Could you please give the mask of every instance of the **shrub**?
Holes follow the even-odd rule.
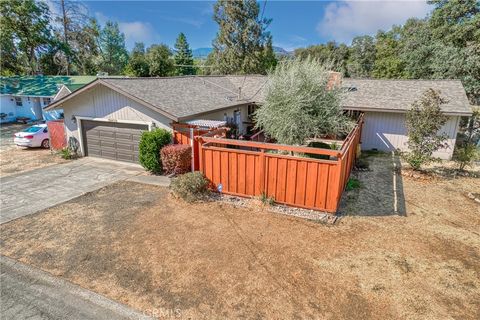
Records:
[[[260,196],[260,201],[261,201],[263,205],[273,206],[275,203],[275,198],[273,196],[269,197],[265,192],[262,192]]]
[[[463,145],[456,148],[455,148],[453,156],[453,160],[457,163],[459,170],[463,170],[468,166],[472,166],[473,162],[480,158],[480,153],[478,149],[475,144],[471,143],[464,143]]]
[[[440,93],[432,89],[428,89],[419,100],[415,101],[407,112],[406,117],[406,123],[408,134],[408,141],[409,151],[404,154],[404,158],[414,170],[420,169],[423,164],[427,164],[436,160],[432,155],[436,150],[446,145],[447,135],[443,133],[439,135],[439,131],[446,122],[448,118],[441,112],[441,105],[447,102],[438,94]]]
[[[139,145],[139,160],[141,165],[146,169],[151,172],[156,173],[160,173],[162,170],[162,165],[160,157],[160,151],[163,147],[171,142],[172,138],[171,133],[167,130],[158,128],[152,131],[144,131],[142,134]]]
[[[193,202],[204,198],[208,191],[209,182],[201,172],[189,172],[172,179],[171,186],[173,193],[178,197],[188,202]]]
[[[178,144],[176,145],[167,145],[161,149],[161,160],[164,172],[167,174],[182,174],[190,171],[191,169],[192,151],[191,146]]]
[[[269,73],[265,89],[266,94],[264,105],[256,110],[254,116],[257,128],[263,129],[266,135],[274,139],[279,143],[294,145],[303,145],[309,138],[327,135],[335,136],[349,132],[355,124],[344,114],[342,107],[343,89],[339,87],[329,88],[330,73],[327,71],[331,68],[312,58],[302,59],[298,58],[293,60],[286,60]]]
[[[354,178],[349,178],[349,179],[346,185],[346,191],[349,191],[360,188],[361,187],[361,183],[358,179]]]
[[[74,154],[71,150],[70,148],[66,147],[59,151],[60,156],[64,159],[69,160],[74,158]]]
[[[308,147],[316,148],[329,149],[331,148],[331,145],[328,144],[323,142],[317,141],[312,141],[307,144]],[[318,159],[322,159],[329,160],[330,158],[330,156],[328,155],[316,154],[307,153],[306,152],[305,157]]]

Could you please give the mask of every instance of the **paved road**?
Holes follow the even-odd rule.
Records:
[[[108,320],[119,319],[148,319],[145,315],[124,305],[82,288],[64,280],[56,278],[44,272],[20,263],[0,255],[0,268],[1,272],[0,279],[0,319],[82,319],[104,319]]]
[[[50,166],[2,178],[0,190],[0,223],[4,223],[23,216],[28,215],[72,199],[85,193],[90,192],[120,180],[132,178],[144,174],[144,170],[138,165],[85,157],[68,163]]]

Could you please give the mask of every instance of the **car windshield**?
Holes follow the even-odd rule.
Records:
[[[30,127],[22,131],[23,132],[33,133],[36,132],[40,131],[43,128],[38,126],[37,126],[34,126]]]

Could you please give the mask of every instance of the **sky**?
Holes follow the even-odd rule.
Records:
[[[350,44],[353,37],[366,34],[374,35],[379,29],[387,30],[394,24],[402,24],[410,17],[424,17],[431,11],[431,7],[423,0],[414,0],[392,1],[383,0],[369,1],[360,0],[352,1],[290,1],[268,0],[259,2],[262,11],[264,6],[264,17],[273,19],[268,29],[272,33],[274,45],[290,51],[296,48],[322,43],[334,40],[340,43]],[[202,1],[120,1],[86,1],[90,14],[96,17],[102,25],[108,20],[117,21],[121,30],[125,34],[127,47],[131,49],[135,42],[144,42],[147,46],[153,43],[164,43],[173,47],[176,38],[180,32],[185,33],[191,48],[210,47],[218,29],[218,25],[212,19],[214,2]]]

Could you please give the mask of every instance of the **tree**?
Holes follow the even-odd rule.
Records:
[[[435,6],[429,21],[432,31],[437,39],[442,39],[446,43],[451,43],[457,47],[465,47],[468,42],[480,42],[480,2],[477,0],[429,0],[428,3]]]
[[[145,51],[145,47],[144,43],[140,42],[141,43],[135,43],[134,48],[133,48],[127,65],[125,70],[125,74],[132,76],[139,77],[149,77],[149,65],[146,59]]]
[[[326,44],[322,44],[308,47],[309,48],[295,50],[295,57],[306,59],[310,57],[315,59],[324,64],[331,66],[332,70],[340,72],[346,76],[348,75],[347,68],[347,62],[349,54],[349,48],[344,44],[340,44],[340,45],[333,41],[331,41]]]
[[[374,66],[372,73],[373,76],[377,78],[404,78],[406,75],[404,70],[405,66],[405,62],[400,58],[400,48],[398,38],[398,27],[395,27],[389,32],[379,31],[376,36],[376,54]]]
[[[374,38],[370,36],[366,35],[367,36],[358,36],[353,39],[349,51],[350,51],[348,60],[347,65],[348,74],[352,77],[365,78],[370,76],[372,72],[375,61],[375,45]]]
[[[403,62],[405,73],[405,77],[416,79],[427,79],[432,77],[432,61],[436,51],[438,42],[434,39],[430,28],[427,19],[419,19],[413,18],[408,20],[399,31],[399,57]]]
[[[95,72],[94,61],[97,57],[99,53],[98,46],[99,28],[95,19],[89,17],[87,8],[82,2],[70,0],[62,0],[58,1],[53,1],[52,5],[56,7],[58,14],[53,18],[54,26],[54,34],[61,45],[57,47],[57,51],[54,58],[59,62],[57,63],[63,74],[90,74]]]
[[[128,53],[125,47],[125,35],[119,31],[118,23],[114,22],[108,21],[103,29],[101,30],[99,40],[100,56],[99,69],[103,72],[113,75],[117,75],[121,74],[128,62]]]
[[[468,166],[472,165],[474,161],[480,159],[480,108],[473,108],[473,113],[470,118],[466,119],[465,123],[461,126],[465,137],[463,141],[459,144],[455,146],[453,158],[458,165],[459,170],[464,170]]]
[[[432,89],[428,89],[420,99],[414,102],[406,114],[406,124],[408,136],[408,143],[409,151],[404,154],[405,160],[411,165],[414,170],[420,169],[422,165],[427,164],[436,160],[432,155],[436,151],[441,148],[447,146],[445,142],[448,136],[444,133],[439,133],[443,125],[447,122],[447,118],[441,110],[441,105],[447,103],[440,95],[440,93]]]
[[[149,67],[149,76],[168,76],[173,74],[174,68],[173,62],[170,58],[171,54],[170,49],[164,44],[159,45],[153,45],[148,48],[146,53],[146,57]]]
[[[12,45],[16,48],[13,55],[7,55],[6,58],[11,58],[4,64],[2,61],[2,67],[4,66],[16,71],[29,74],[35,74],[39,72],[39,56],[48,49],[52,41],[52,37],[50,25],[50,15],[48,7],[45,2],[39,2],[32,0],[11,0],[9,1],[0,1],[0,27],[2,35],[1,39],[2,43],[13,49]],[[17,66],[7,65],[13,63]],[[3,54],[5,49],[1,49]]]
[[[195,69],[193,66],[193,58],[192,51],[190,48],[184,33],[180,33],[176,40],[175,47],[175,53],[174,58],[176,66],[175,65],[176,71],[176,75],[190,75],[195,74]]]
[[[263,65],[262,69],[266,72],[268,72],[276,67],[277,63],[277,59],[275,53],[273,49],[272,39],[273,38],[269,37],[264,47],[262,54],[262,59]]]
[[[298,58],[288,61],[279,65],[268,75],[265,102],[255,113],[256,127],[264,130],[267,135],[284,144],[305,144],[307,139],[324,135],[334,135],[346,133],[352,128],[352,122],[344,115],[341,105],[341,88],[327,89],[330,66],[326,66],[314,59],[310,58],[302,59]]]
[[[254,0],[238,0],[234,1],[226,0],[219,0],[214,6],[214,20],[219,24],[219,30],[213,44],[213,53],[215,66],[219,73],[226,74],[250,74],[254,73],[261,74],[266,72],[265,68],[265,64],[262,60],[264,56],[262,53],[270,35],[266,30],[271,20],[259,16],[259,4]]]

